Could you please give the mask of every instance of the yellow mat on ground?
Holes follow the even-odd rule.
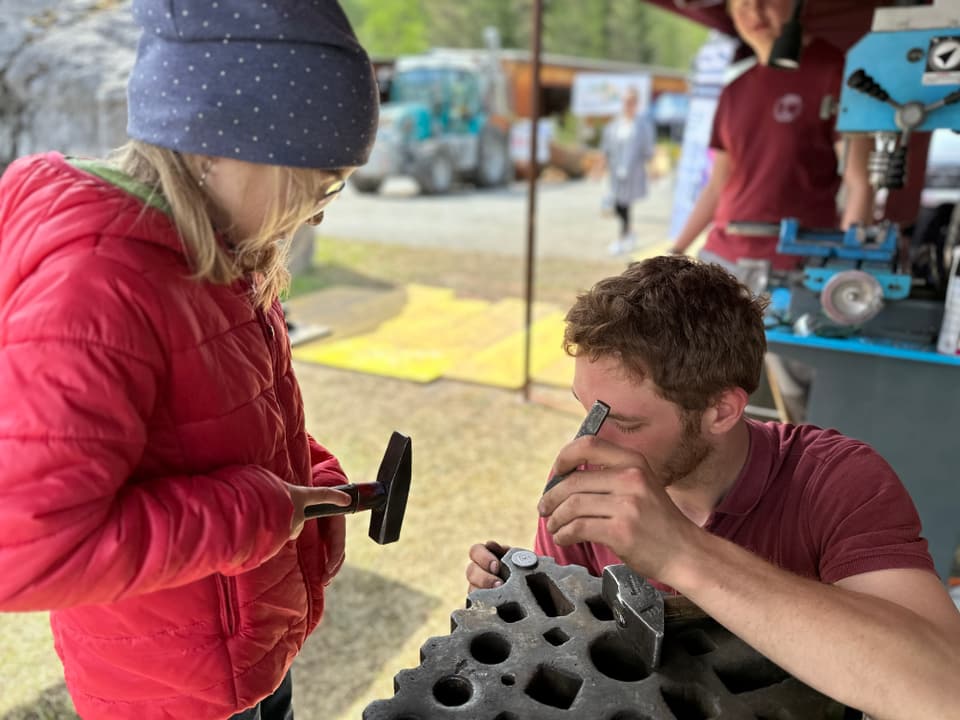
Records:
[[[430,382],[442,377],[508,388],[519,388],[523,385],[525,336],[524,329],[525,317],[524,302],[516,297],[493,302],[457,297],[451,289],[411,284],[405,288],[406,301],[399,313],[368,333],[338,340],[336,331],[329,337],[293,348],[293,355],[296,360],[419,382]],[[564,387],[571,385],[574,362],[562,351],[565,309],[545,303],[535,303],[532,313],[530,375],[535,382]],[[630,255],[629,260],[640,260],[666,252],[670,244],[665,242],[641,248]]]
[[[448,378],[509,388],[522,388],[524,376],[525,334],[521,324],[518,329],[502,339],[483,348],[464,359],[444,374]],[[535,381],[569,385],[572,379],[572,360],[563,353],[561,346],[564,327],[564,313],[555,311],[533,322],[531,329],[530,352],[530,375]],[[552,371],[545,376],[542,371],[549,367]]]
[[[458,298],[450,289],[411,285],[406,287],[406,303],[398,314],[368,334],[337,340],[335,331],[329,338],[293,348],[293,357],[298,360],[419,382],[428,382],[443,377],[506,387],[518,387],[522,384],[524,305],[522,300],[510,298],[493,303],[481,300]],[[561,367],[564,357],[560,346],[563,328],[562,315],[556,307],[543,303],[535,303],[533,313],[531,369]],[[569,384],[573,370],[560,380],[560,384]],[[559,377],[563,371],[553,370],[549,377]]]

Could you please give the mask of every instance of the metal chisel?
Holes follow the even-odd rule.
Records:
[[[598,399],[591,408],[576,434],[574,439],[587,435],[597,435],[610,410],[610,406]],[[566,473],[561,475],[556,475],[551,478],[545,487],[543,492],[544,494],[550,490],[556,485],[572,473]]]

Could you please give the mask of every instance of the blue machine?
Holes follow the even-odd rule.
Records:
[[[845,81],[840,97],[837,131],[849,133],[873,133],[875,148],[870,160],[871,182],[877,187],[903,187],[908,143],[912,132],[946,128],[960,130],[960,8],[957,3],[942,2],[933,6],[877,9],[872,30],[847,52],[844,75]]]
[[[833,276],[841,272],[856,270],[866,273],[877,279],[883,298],[894,300],[906,298],[910,293],[911,279],[910,275],[893,272],[897,250],[898,231],[896,225],[888,222],[869,228],[853,226],[846,231],[811,230],[802,232],[796,219],[786,219],[781,222],[778,252],[803,256],[822,262],[818,267],[809,261],[804,270],[803,285],[812,292],[821,293]]]
[[[960,377],[960,355],[936,353],[933,342],[942,329],[944,301],[915,292],[901,299],[913,279],[897,272],[896,227],[888,223],[850,232],[805,230],[788,221],[780,224],[781,251],[805,255],[804,281],[774,294],[774,313],[793,324],[792,331],[779,326],[767,332],[770,350],[812,367],[814,376],[807,403],[806,420],[822,427],[834,427],[873,446],[895,468],[915,503],[940,576],[960,575],[960,566],[949,571],[960,535],[957,512],[960,502],[960,485],[956,481],[955,446],[960,410],[953,391]],[[960,0],[940,0],[940,4],[876,9],[872,30],[848,51],[836,127],[842,133],[871,133],[875,144],[869,167],[873,186],[899,188],[905,183],[906,157],[913,133],[943,128],[960,130]],[[883,307],[869,321],[847,324],[848,333],[831,336],[816,324],[831,306],[851,321],[877,310],[878,301]],[[812,335],[797,328],[804,317],[814,318]],[[953,246],[949,231],[943,245]]]
[[[898,189],[905,185],[909,143],[912,133],[943,128],[960,129],[960,3],[954,2],[930,6],[876,9],[872,29],[847,52],[836,126],[839,133],[870,133],[875,141],[867,164],[872,187]],[[846,231],[801,229],[795,219],[786,218],[780,223],[778,252],[805,257],[802,287],[819,297],[820,309],[835,325],[858,327],[879,314],[886,302],[908,299],[913,281],[909,273],[898,266],[898,227],[888,221],[869,227],[854,227]],[[913,318],[903,314],[905,323]]]
[[[778,252],[804,257],[802,277],[790,292],[789,309],[784,316],[796,318],[814,311],[826,316],[830,324],[819,323],[822,329],[833,332],[832,327],[838,326],[854,328],[863,325],[882,311],[886,301],[903,300],[909,296],[912,283],[911,275],[897,271],[899,229],[894,223],[886,222],[865,228],[855,225],[845,231],[825,229],[803,229],[796,218],[787,218],[780,222]]]

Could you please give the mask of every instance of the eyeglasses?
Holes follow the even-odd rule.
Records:
[[[341,192],[347,183],[342,179],[337,179],[330,184],[315,208],[314,214],[305,222],[312,226],[316,226],[320,224],[324,217],[324,210]]]

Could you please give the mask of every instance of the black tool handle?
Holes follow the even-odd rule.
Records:
[[[353,502],[348,506],[340,506],[332,504],[318,504],[306,506],[304,514],[307,519],[311,518],[354,513],[379,507],[386,501],[386,490],[383,484],[376,482],[371,483],[352,483],[347,485],[335,486],[331,488],[349,494]]]
[[[597,435],[610,410],[610,406],[597,399],[581,425],[574,439],[587,435]],[[560,475],[556,475],[551,478],[544,489],[543,494],[547,492],[572,473],[567,473]]]
[[[895,106],[899,107],[899,103],[892,101],[888,92],[871,76],[863,69],[861,68],[853,72],[847,80],[847,86],[882,102],[889,103]]]

